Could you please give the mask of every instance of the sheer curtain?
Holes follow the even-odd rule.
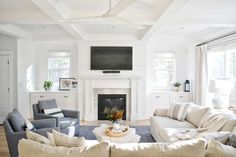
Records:
[[[207,47],[206,45],[202,45],[200,46],[196,46],[195,51],[196,58],[195,56],[196,62],[194,63],[196,63],[195,88],[195,103],[202,106],[206,106],[207,105],[208,85],[208,74],[207,57]]]

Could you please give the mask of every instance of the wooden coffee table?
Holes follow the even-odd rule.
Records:
[[[138,143],[140,140],[140,136],[136,134],[136,129],[134,128],[129,128],[128,133],[127,135],[120,137],[110,137],[106,135],[105,134],[104,132],[107,127],[109,127],[109,125],[103,124],[101,126],[94,128],[93,132],[96,137],[96,138],[99,142],[104,141],[108,141],[114,143]]]

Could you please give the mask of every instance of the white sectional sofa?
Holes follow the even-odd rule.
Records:
[[[174,119],[168,117],[168,109],[165,109],[156,113],[157,114],[150,118],[151,124],[151,128],[150,126],[151,133],[155,140],[159,142],[171,142],[171,138],[173,138],[174,133],[175,135],[186,130],[190,130],[199,129],[200,122],[202,122],[204,116],[205,117],[206,117],[210,115],[219,114],[223,116],[223,123],[219,124],[218,123],[210,122],[213,129],[217,130],[217,132],[221,131],[228,132],[232,132],[236,125],[236,115],[232,114],[227,114],[221,113],[211,108],[207,107],[202,107],[198,105],[196,105],[192,103],[189,108],[187,112],[187,115],[184,121],[181,121]]]

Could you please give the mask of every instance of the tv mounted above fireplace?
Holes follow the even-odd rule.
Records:
[[[132,47],[96,47],[92,46],[91,49],[91,64],[90,66],[91,70],[132,70]]]

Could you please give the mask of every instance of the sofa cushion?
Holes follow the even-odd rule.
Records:
[[[189,128],[164,128],[160,130],[160,135],[163,140],[164,138],[166,142],[172,142],[181,141],[181,139],[180,139],[175,135],[179,134],[178,135],[187,130],[189,130]],[[198,129],[193,129],[196,130]]]
[[[65,129],[71,126],[73,126],[79,123],[79,120],[77,118],[73,118],[66,117],[62,118],[60,120],[60,127],[61,129]]]
[[[195,126],[190,123],[186,121],[184,121],[182,122],[168,117],[154,116],[155,117],[151,117],[151,125],[152,125],[157,129],[155,130],[159,130],[165,128],[196,128]]]
[[[25,120],[18,110],[14,109],[12,113],[9,114],[8,118],[11,125],[14,131],[21,132],[21,131],[25,131],[26,126],[25,121]]]
[[[216,132],[221,130],[226,123],[227,121],[224,115],[221,113],[213,109],[211,109],[207,111],[202,117],[198,125],[199,128],[207,128],[207,131],[210,132]]]
[[[186,117],[186,121],[190,122],[191,123],[197,127],[198,127],[198,125],[202,117],[209,109],[209,107],[205,107],[193,104],[192,102],[190,106],[188,109],[187,115]]]
[[[189,140],[191,141],[187,141],[177,142],[172,144],[164,143],[149,143],[129,144],[115,144],[111,146],[111,157],[204,157],[205,155],[205,141],[201,140]]]
[[[44,113],[44,110],[47,109],[57,108],[57,104],[55,99],[50,99],[52,100],[42,100],[38,101],[38,105],[39,111],[40,113]]]
[[[64,147],[59,147],[51,146],[43,144],[38,143],[34,141],[23,139],[22,138],[19,142],[18,148],[20,157],[109,157],[109,143],[104,142],[87,146],[87,145],[83,147],[70,147],[72,148]]]
[[[221,131],[232,131],[236,125],[236,115],[234,114],[226,114],[224,115],[227,121],[225,125],[221,128]]]
[[[210,141],[209,140],[206,153],[206,157],[235,157],[236,155],[236,149],[234,147],[225,145],[221,143],[214,140]]]
[[[231,134],[227,143],[227,144],[236,148],[236,132],[235,132]]]

